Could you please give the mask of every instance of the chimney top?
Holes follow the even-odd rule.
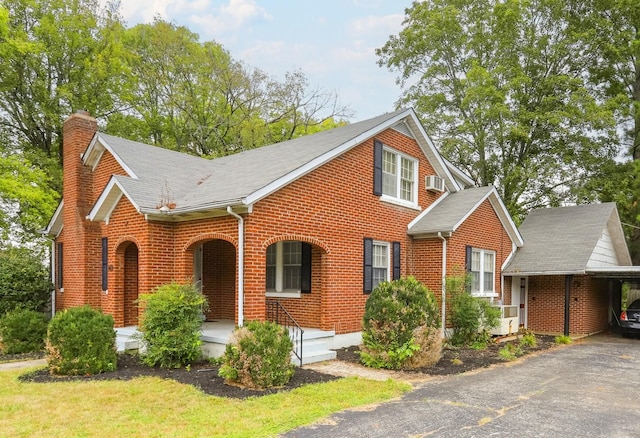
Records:
[[[77,114],[81,115],[90,116],[90,113],[86,110],[77,110],[76,113]]]

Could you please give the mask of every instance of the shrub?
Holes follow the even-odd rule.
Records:
[[[524,347],[528,347],[532,348],[536,347],[537,343],[536,336],[532,333],[527,333],[522,337],[520,341],[520,345]]]
[[[245,326],[236,329],[226,347],[219,373],[221,377],[249,388],[262,389],[286,384],[294,374],[294,367],[291,363],[291,353],[293,346],[287,329],[269,321],[262,322],[252,321]]]
[[[2,351],[6,354],[16,354],[40,351],[44,349],[48,321],[44,314],[36,311],[24,309],[17,309],[8,313],[0,319],[0,338],[2,345]]]
[[[50,282],[48,269],[42,264],[42,259],[32,252],[23,248],[9,248],[0,250],[0,317],[5,314],[15,309],[21,308],[38,311],[44,311],[48,304],[53,286]]]
[[[499,356],[502,360],[509,361],[515,360],[515,359],[523,354],[521,347],[510,343],[507,343],[503,348],[499,350]]]
[[[86,305],[81,307],[71,308],[56,314],[49,324],[46,344],[47,358],[50,371],[55,374],[72,375],[86,375],[116,370],[117,360],[115,343],[116,335],[112,316],[104,314],[100,311]]]
[[[499,323],[500,313],[499,308],[493,306],[486,300],[482,298],[472,296],[466,289],[467,281],[465,277],[456,276],[447,279],[447,294],[450,299],[451,307],[451,311],[450,320],[453,327],[453,334],[451,338],[451,343],[458,346],[471,344],[481,342],[487,343],[491,341],[490,329],[497,327]]]
[[[363,346],[360,353],[362,362],[367,366],[392,369],[425,367],[435,364],[441,357],[442,341],[439,329],[438,307],[434,294],[412,277],[381,283],[373,290],[366,303],[363,321]]]
[[[555,337],[555,343],[558,344],[570,344],[572,341],[570,336],[561,335],[563,336],[559,336]]]
[[[201,357],[201,348],[200,329],[202,322],[201,313],[206,304],[206,300],[202,293],[192,284],[180,284],[175,282],[159,286],[153,293],[142,295],[140,301],[144,303],[144,310],[139,328],[145,349],[142,358],[143,362],[151,366],[158,366],[168,368],[177,368],[190,364]]]

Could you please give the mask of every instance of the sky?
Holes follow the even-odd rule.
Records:
[[[312,87],[335,91],[343,105],[348,105],[354,113],[350,120],[354,122],[392,111],[402,91],[396,83],[397,73],[378,66],[375,49],[383,46],[390,36],[401,31],[405,8],[410,6],[411,0],[173,0],[122,0],[121,13],[129,26],[141,23],[150,23],[156,15],[167,21],[186,27],[200,36],[201,41],[216,41],[229,51],[233,58],[260,69],[281,80],[288,71],[300,70],[305,73]]]

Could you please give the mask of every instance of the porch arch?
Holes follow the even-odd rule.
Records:
[[[284,234],[282,235],[278,235],[264,241],[262,245],[262,249],[265,250],[271,245],[278,242],[283,241],[299,241],[303,242],[308,243],[321,249],[324,253],[329,254],[331,253],[329,246],[319,239],[315,237],[308,236],[295,234]]]

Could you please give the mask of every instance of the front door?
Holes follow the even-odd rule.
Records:
[[[527,326],[527,289],[528,277],[512,277],[512,288],[511,301],[512,305],[518,306],[519,322],[519,326],[526,328]]]

